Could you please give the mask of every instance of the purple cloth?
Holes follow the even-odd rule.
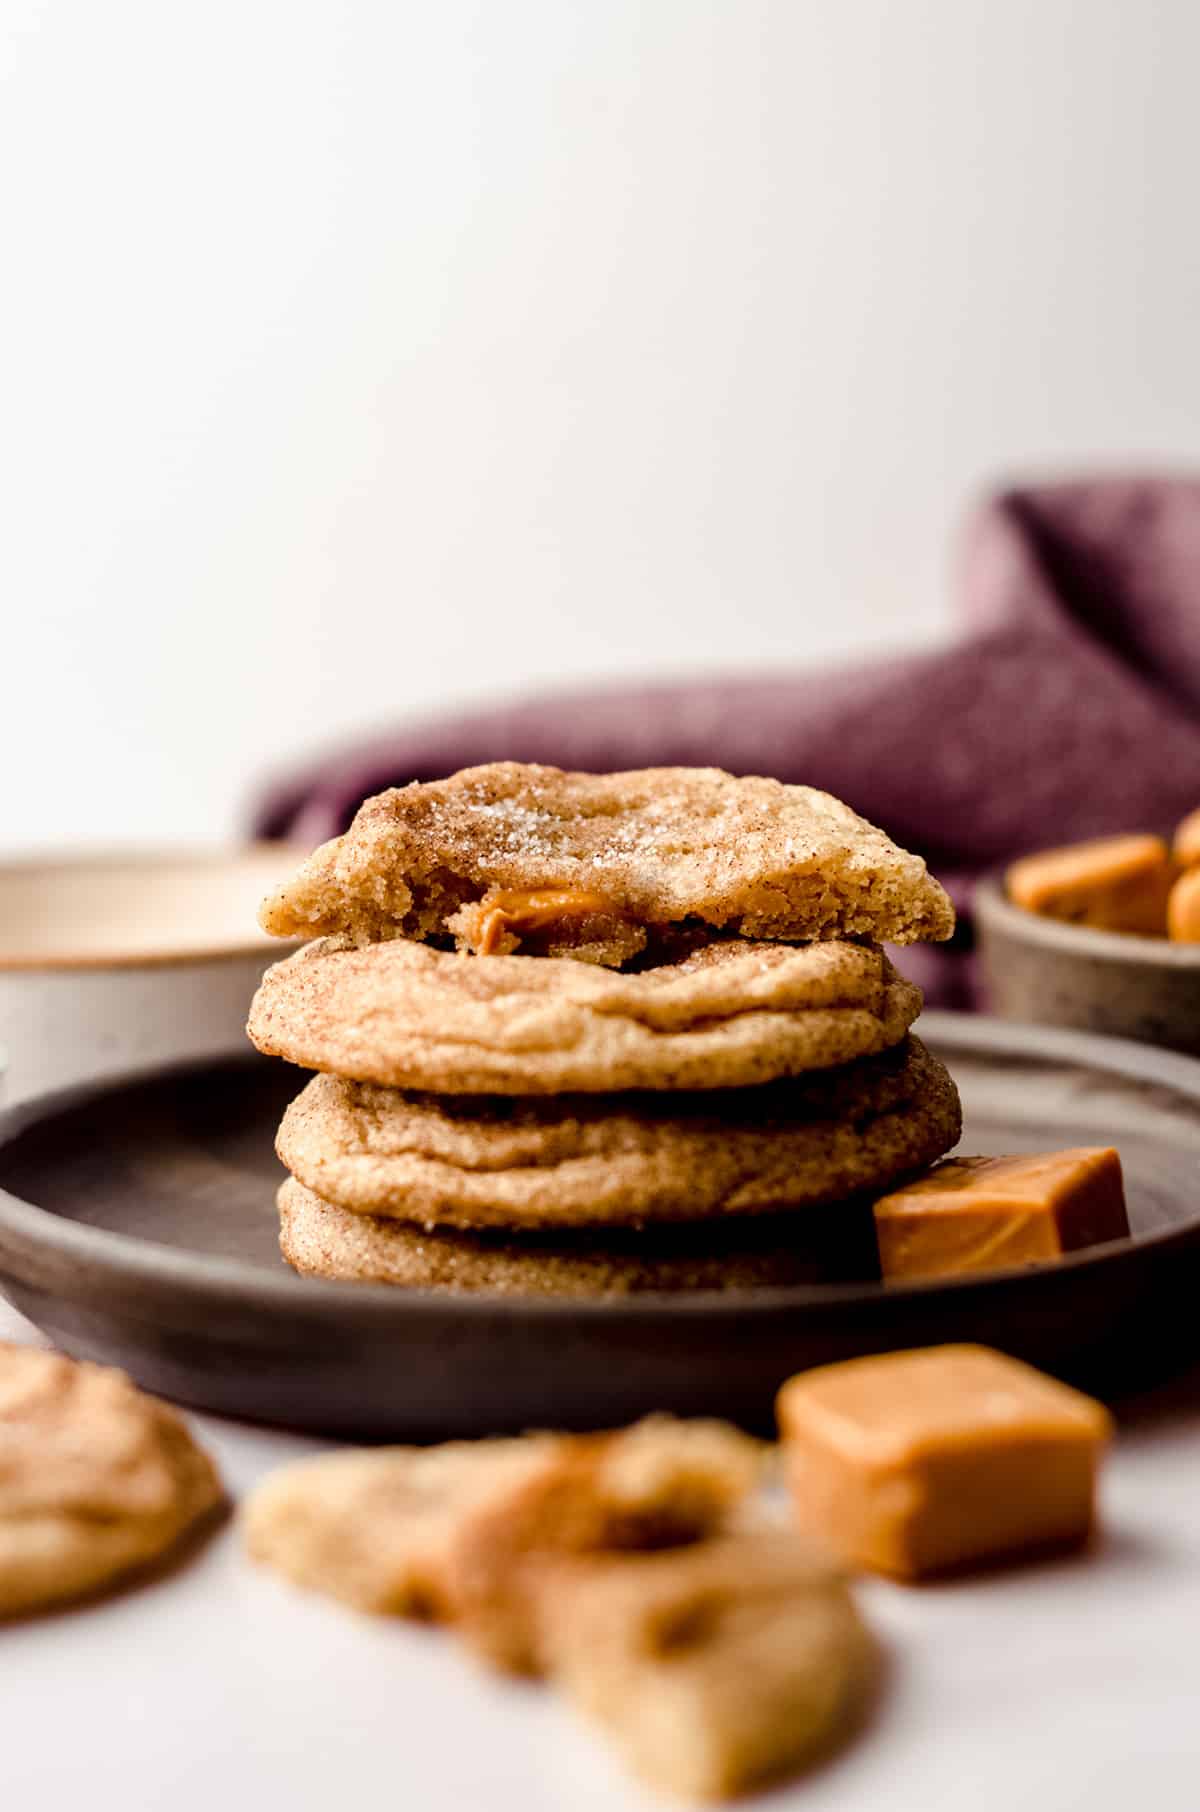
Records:
[[[940,1004],[964,1004],[970,995],[969,912],[972,879],[1024,851],[1093,835],[1167,826],[1200,803],[1200,478],[1087,480],[1008,490],[983,503],[968,526],[959,602],[963,637],[947,649],[842,668],[558,694],[439,718],[326,757],[265,789],[253,817],[256,835],[316,842],[345,828],[361,799],[390,785],[439,777],[460,767],[505,758],[599,771],[652,765],[702,764],[814,784],[843,798],[901,843],[924,854],[965,915],[963,932],[948,951],[905,952],[904,965]]]

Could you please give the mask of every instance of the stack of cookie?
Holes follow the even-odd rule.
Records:
[[[277,1147],[292,1176],[279,1193],[283,1254],[302,1273],[424,1287],[587,1295],[796,1282],[820,1273],[836,1244],[837,1206],[866,1199],[941,1157],[959,1138],[960,1105],[949,1073],[908,1031],[920,1008],[919,990],[896,974],[880,944],[949,936],[954,913],[924,865],[827,794],[698,768],[594,776],[504,762],[384,793],[364,803],[348,833],[318,850],[260,915],[268,932],[316,940],[268,972],[253,1003],[248,1032],[259,1049],[321,1072],[286,1112]]]

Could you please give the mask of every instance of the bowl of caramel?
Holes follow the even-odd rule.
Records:
[[[1024,856],[1001,875],[982,882],[976,894],[976,916],[986,1005],[998,1016],[1118,1035],[1200,1056],[1200,813],[1197,809],[1168,837],[1145,831],[1073,844]]]

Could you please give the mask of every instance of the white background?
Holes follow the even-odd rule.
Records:
[[[1200,419],[1200,245],[1196,208],[1200,8],[1183,0],[659,0],[204,0],[6,0],[0,11],[0,609],[3,613],[0,844],[208,837],[230,830],[252,776],[324,740],[466,698],[567,678],[788,662],[939,634],[947,619],[954,528],[967,498],[995,475],[1193,458]]]

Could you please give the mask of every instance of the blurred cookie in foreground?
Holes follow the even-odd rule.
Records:
[[[172,1408],[137,1389],[122,1372],[38,1350],[0,1343],[0,1618],[26,1614],[92,1594],[163,1558],[222,1503],[223,1491],[216,1469]]]
[[[644,1230],[611,1227],[530,1233],[493,1228],[478,1232],[444,1225],[430,1229],[393,1218],[372,1217],[328,1203],[291,1178],[278,1191],[281,1253],[301,1275],[331,1280],[463,1293],[575,1298],[613,1298],[648,1292],[731,1291],[853,1281],[876,1276],[877,1264],[869,1203],[857,1201],[834,1207],[824,1214],[771,1215],[747,1222],[676,1224]]]
[[[449,1623],[479,1658],[509,1673],[548,1677],[612,1735],[624,1759],[653,1786],[692,1798],[722,1799],[793,1772],[823,1754],[847,1729],[874,1678],[875,1649],[839,1573],[766,1515],[757,1497],[767,1453],[763,1446],[723,1422],[651,1416],[631,1427],[592,1435],[536,1434],[513,1439],[328,1454],[286,1468],[258,1486],[243,1515],[249,1553],[292,1581],[364,1610]]]
[[[443,780],[388,790],[364,802],[347,833],[318,849],[290,882],[263,904],[262,928],[281,937],[345,934],[360,944],[394,937],[458,939],[460,947],[488,954],[574,955],[595,963],[620,964],[665,932],[692,925],[754,939],[826,939],[850,936],[899,943],[950,936],[954,920],[951,904],[920,858],[904,851],[841,802],[815,789],[703,768],[659,768],[607,774],[573,773],[540,765],[502,762],[463,770]]]
[[[617,1432],[568,1438],[543,1468],[514,1483],[513,1489],[476,1507],[463,1518],[451,1554],[450,1577],[460,1634],[482,1659],[506,1672],[533,1674],[545,1671],[539,1597],[542,1569],[549,1558],[667,1548],[699,1541],[721,1529],[743,1505],[762,1478],[764,1448],[725,1422],[704,1419],[682,1420],[657,1414]]]
[[[1070,1252],[1130,1235],[1119,1152],[1108,1146],[996,1157],[958,1156],[876,1200],[874,1210],[880,1268],[885,1281],[984,1272],[1015,1266],[1050,1262]]]
[[[847,1730],[873,1682],[876,1650],[843,1581],[788,1533],[765,1532],[717,1539],[660,1552],[568,1562],[545,1571],[540,1596],[542,1642],[551,1678],[587,1716],[603,1727],[632,1771],[659,1790],[690,1800],[721,1800],[779,1780],[822,1756]]]
[[[1167,901],[1178,871],[1164,840],[1155,835],[1137,834],[1089,841],[1029,855],[1012,864],[1005,875],[1009,899],[1027,910],[1072,923],[1105,930],[1152,936],[1167,934]]]
[[[677,1421],[664,1415],[600,1436],[533,1434],[515,1438],[330,1453],[294,1464],[270,1476],[249,1498],[243,1514],[244,1537],[250,1555],[295,1583],[372,1613],[469,1624],[474,1646],[509,1669],[536,1670],[536,1642],[522,1567],[533,1548],[557,1552],[697,1539],[743,1500],[760,1480],[760,1445],[722,1423]]]
[[[951,1345],[874,1356],[817,1368],[788,1380],[778,1395],[777,1412],[796,1529],[847,1565],[911,1580],[971,1564],[1084,1542],[1093,1530],[1098,1469],[1112,1432],[1111,1418],[1100,1403],[1005,1355],[981,1346]]]
[[[435,1096],[317,1075],[287,1110],[277,1138],[277,1154],[296,1178],[324,1200],[357,1213],[434,1226],[552,1230],[586,1225],[643,1226],[654,1222],[728,1220],[820,1206],[881,1189],[934,1161],[957,1142],[962,1127],[958,1093],[943,1063],[911,1036],[890,1050],[850,1065],[744,1090],[542,1097]]]
[[[321,938],[267,971],[252,1003],[248,1032],[260,1051],[350,1079],[436,1093],[520,1095],[745,1087],[851,1062],[900,1043],[921,1008],[920,992],[896,973],[882,951],[845,942],[800,946],[732,940],[703,947],[682,961],[626,974],[563,959],[516,956],[473,957],[394,940],[357,949]]]
[[[250,1555],[298,1585],[326,1594],[364,1612],[447,1622],[455,1612],[449,1575],[451,1549],[463,1516],[495,1494],[503,1495],[540,1470],[561,1445],[561,1437],[547,1435],[442,1444],[431,1448],[386,1448],[325,1453],[274,1472],[251,1494],[242,1515],[244,1538]]]

